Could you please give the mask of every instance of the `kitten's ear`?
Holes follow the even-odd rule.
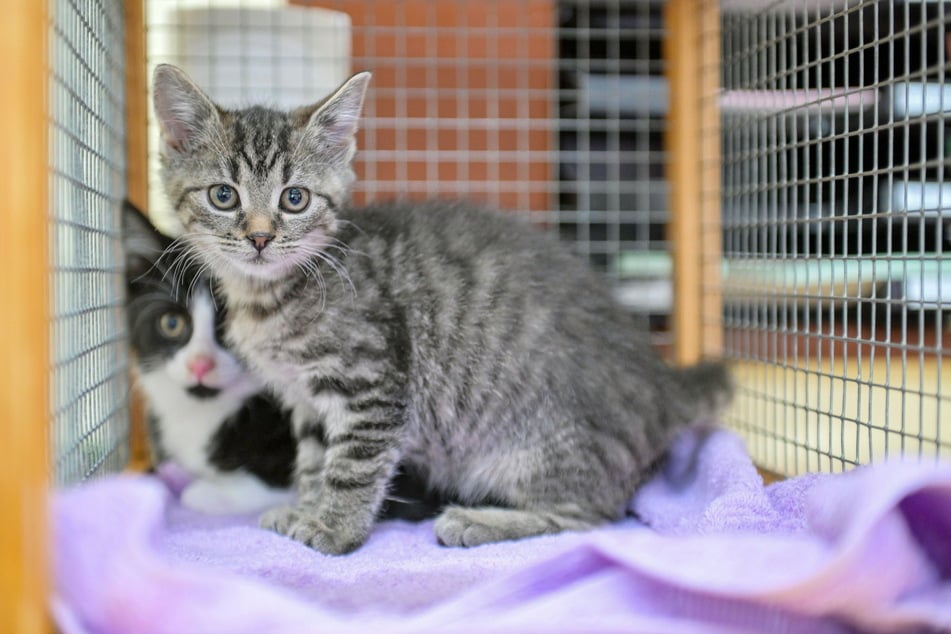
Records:
[[[153,105],[160,127],[165,148],[180,153],[189,153],[206,130],[219,124],[218,109],[211,100],[180,68],[167,64],[160,64],[155,69],[153,76]]]
[[[307,130],[324,145],[334,149],[343,150],[345,160],[350,160],[355,152],[355,137],[367,88],[372,75],[368,72],[362,72],[353,76],[331,95],[318,104],[301,110],[299,114],[309,117],[306,124]]]
[[[171,244],[172,240],[156,230],[143,213],[127,200],[123,202],[122,219],[122,236],[125,253],[126,282],[131,282],[148,272],[155,264],[167,247]]]

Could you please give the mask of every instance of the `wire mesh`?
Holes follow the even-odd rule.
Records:
[[[722,2],[723,58],[723,111],[724,336],[726,352],[735,361],[742,389],[729,421],[747,436],[755,459],[780,473],[843,469],[899,453],[924,458],[951,455],[951,374],[947,369],[951,265],[947,256],[951,210],[951,134],[949,2],[742,2]]]
[[[702,123],[703,136],[722,125],[722,154],[716,143],[700,143],[704,235],[717,231],[711,200],[722,203],[723,256],[706,257],[708,304],[724,303],[724,349],[735,364],[742,389],[729,421],[748,438],[760,463],[783,473],[839,469],[899,452],[931,456],[948,452],[949,374],[943,371],[951,274],[947,269],[949,148],[947,74],[947,3],[728,1],[721,3],[722,20],[707,23],[698,46],[721,40],[722,67],[706,68],[704,76],[722,76],[723,90],[717,98],[722,117]],[[237,85],[236,101],[282,100],[281,87],[296,91],[285,105],[317,99],[355,69],[375,72],[359,139],[357,203],[389,198],[465,197],[522,213],[565,240],[615,281],[619,297],[642,314],[666,316],[672,303],[667,235],[668,202],[664,144],[668,111],[661,2],[358,0],[300,0],[292,6],[266,1],[153,0],[149,5],[150,63],[172,61],[201,76],[210,92]],[[321,65],[320,81],[277,72],[303,59]],[[294,37],[312,41],[315,28],[323,45],[319,51],[295,49]],[[326,12],[320,25],[302,22],[319,10]],[[162,202],[153,200],[156,221],[163,222]],[[289,21],[277,14],[291,11],[299,18]]]
[[[661,2],[555,2],[551,0],[444,2],[433,0],[299,0],[291,3],[254,1],[152,0],[149,4],[149,64],[167,61],[181,65],[215,96],[222,83],[240,87],[232,102],[267,100],[286,105],[316,101],[353,71],[370,70],[374,73],[361,124],[355,198],[358,203],[395,198],[465,198],[521,213],[564,239],[616,282],[619,296],[636,311],[665,316],[672,302],[665,230],[667,207],[663,143],[667,98],[661,50]],[[253,65],[275,69],[289,64],[287,39],[322,43],[319,52],[306,48],[294,55],[313,57],[325,68],[319,82],[291,80],[296,91],[285,100],[269,87],[277,74],[255,73]],[[164,200],[152,197],[153,219],[175,232]]]
[[[122,2],[118,0],[56,0],[51,4],[50,63],[50,124],[52,325],[52,423],[54,482],[65,484],[125,467],[127,453],[128,423],[127,357],[124,322],[121,315],[122,275],[118,220],[119,204],[125,188],[123,28]]]
[[[670,311],[672,296],[666,227],[668,216],[665,139],[669,95],[662,48],[664,36],[663,2],[559,3],[557,114],[557,212],[552,214],[562,238],[575,245],[575,249],[615,279],[620,300],[642,312],[664,318]]]

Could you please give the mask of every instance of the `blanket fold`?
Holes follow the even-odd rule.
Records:
[[[779,632],[802,633],[951,631],[951,467],[893,462],[834,475],[809,475],[764,486],[740,439],[729,431],[688,431],[674,444],[666,468],[643,486],[629,505],[634,518],[585,533],[568,533],[465,549],[440,548],[432,534],[432,521],[415,524],[396,521],[379,523],[366,545],[351,555],[330,558],[278,535],[257,528],[255,517],[210,517],[182,508],[169,486],[154,476],[113,476],[56,493],[53,502],[54,617],[65,634],[136,633],[391,632]]]

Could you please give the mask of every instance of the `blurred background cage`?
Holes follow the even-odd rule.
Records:
[[[928,459],[951,455],[951,373],[947,367],[951,297],[951,180],[951,2],[777,2],[758,9],[740,1],[722,3],[722,107],[723,350],[737,365],[742,390],[728,421],[746,436],[757,462],[783,474],[838,470],[899,454]]]
[[[619,299],[651,328],[659,348],[677,364],[723,355],[733,363],[739,383],[737,400],[724,422],[745,436],[756,463],[781,475],[836,470],[901,454],[928,460],[951,454],[951,372],[947,369],[951,270],[946,252],[951,234],[951,90],[949,76],[951,2],[722,1],[437,0],[54,0],[6,4],[0,42],[7,64],[0,125],[5,219],[13,252],[0,274],[12,305],[0,334],[5,364],[0,382],[5,418],[0,434],[10,457],[0,463],[1,503],[15,518],[0,524],[3,595],[13,609],[0,609],[0,631],[31,632],[43,627],[43,488],[142,464],[144,448],[130,429],[118,208],[126,195],[168,233],[177,229],[155,183],[155,137],[145,80],[157,62],[177,63],[227,106],[262,101],[285,107],[318,100],[357,69],[374,71],[359,139],[357,203],[390,198],[470,198],[517,213],[554,235],[611,279]]]

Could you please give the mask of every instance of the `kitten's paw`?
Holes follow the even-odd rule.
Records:
[[[345,530],[335,529],[323,523],[317,518],[304,516],[299,519],[297,523],[293,525],[287,535],[293,539],[309,546],[325,554],[332,555],[341,555],[349,553],[360,547],[365,542],[365,535],[354,535]]]
[[[479,517],[479,510],[456,507],[449,507],[435,520],[434,531],[439,543],[446,546],[461,547],[469,547],[512,538],[499,532],[499,528]]]
[[[300,513],[296,506],[287,505],[274,508],[264,513],[259,520],[259,527],[276,532],[283,535],[287,535],[293,525],[296,524],[300,517]]]
[[[288,506],[270,510],[260,520],[261,527],[277,532],[328,555],[341,555],[354,551],[367,539],[365,534],[356,534],[352,531],[333,527],[321,521],[314,509],[302,509],[298,507]]]
[[[520,539],[526,537],[555,533],[565,530],[581,530],[590,528],[597,523],[579,512],[567,513],[559,509],[539,510],[531,510],[491,507],[470,508],[460,507],[449,507],[436,520],[434,530],[437,538],[441,544],[448,546],[474,546],[492,542]]]
[[[208,514],[235,514],[254,513],[293,500],[293,493],[285,489],[272,489],[253,476],[245,474],[227,474],[219,477],[207,479],[198,479],[186,486],[180,497],[182,506]]]
[[[180,497],[181,504],[186,508],[208,514],[224,515],[234,513],[230,499],[213,483],[206,480],[196,480],[185,487]]]

